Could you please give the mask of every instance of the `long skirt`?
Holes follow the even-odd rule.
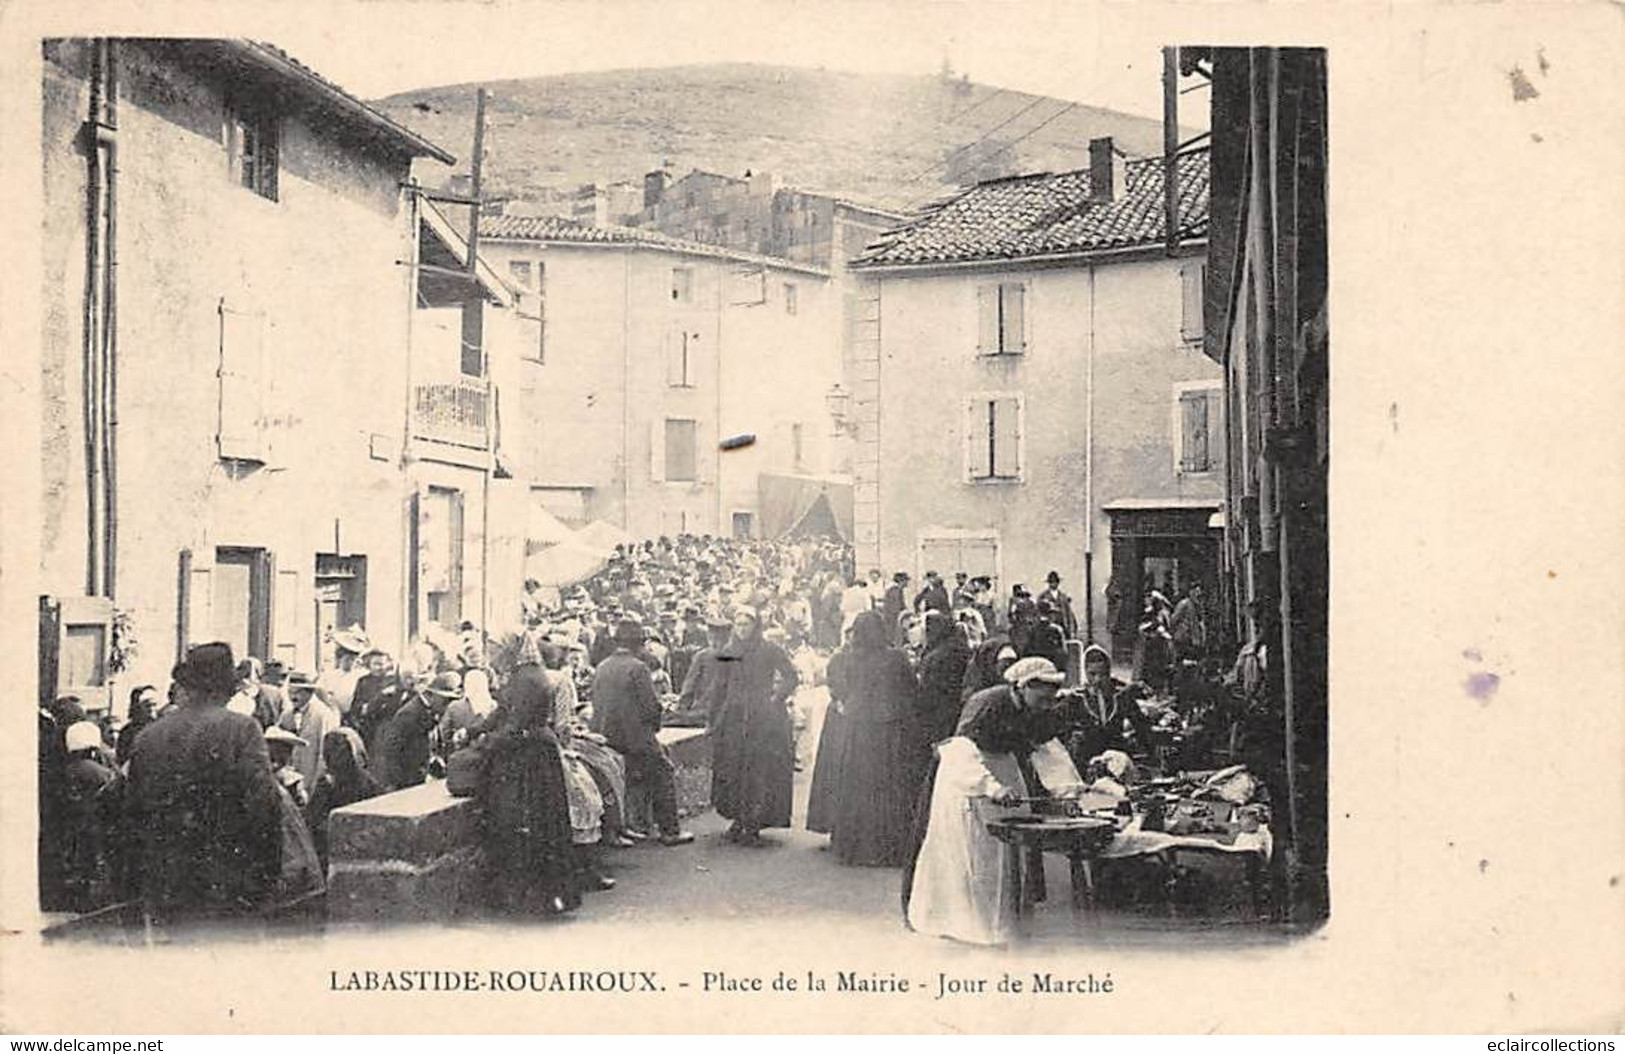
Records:
[[[900,866],[907,855],[913,796],[918,769],[910,757],[909,737],[902,721],[851,723],[841,764],[832,845],[840,863],[853,866]]]
[[[906,921],[914,931],[982,945],[1005,943],[1013,935],[1016,912],[1015,891],[1008,880],[1006,854],[1014,851],[987,832],[986,821],[1007,812],[984,798],[1001,784],[1027,794],[1027,784],[1014,755],[981,752],[969,739],[957,736],[940,745],[925,835],[906,890]]]
[[[832,834],[835,828],[838,789],[841,778],[841,764],[849,734],[849,724],[845,714],[838,710],[832,699],[825,710],[810,787],[805,825],[807,830],[817,833]]]

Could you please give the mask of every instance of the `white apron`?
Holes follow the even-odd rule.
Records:
[[[933,788],[927,832],[916,865],[908,912],[909,925],[917,932],[977,944],[1001,944],[1011,939],[1016,915],[1015,892],[1008,881],[1006,854],[1014,850],[987,832],[986,821],[1017,811],[994,805],[988,798],[1003,788],[1012,788],[1025,797],[1030,791],[1012,754],[983,752],[967,737],[953,737],[937,746],[939,764]],[[1032,752],[1033,770],[1053,794],[1082,786],[1074,765],[1061,744],[1052,740]]]

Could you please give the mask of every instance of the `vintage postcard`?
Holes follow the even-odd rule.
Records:
[[[1618,11],[1602,5],[1104,5],[1051,2],[396,2],[251,7],[12,4],[5,9],[7,235],[5,611],[15,704],[7,718],[0,1026],[9,1032],[1613,1032],[1625,1027],[1625,720],[1622,716],[1621,133]]]

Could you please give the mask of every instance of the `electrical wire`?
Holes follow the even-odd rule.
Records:
[[[1047,100],[1048,96],[1039,96],[1033,101],[988,130],[975,140],[956,149],[939,161],[933,164],[906,181],[907,186],[918,182],[926,176],[950,163],[960,155],[984,142],[995,133]],[[1077,103],[1070,103],[1067,108],[1075,108]]]

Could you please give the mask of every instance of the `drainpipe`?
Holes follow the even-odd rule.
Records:
[[[100,287],[102,168],[99,142],[102,114],[105,41],[99,39],[94,43],[88,111],[83,143],[87,159],[85,291],[82,324],[82,393],[84,404],[87,521],[85,579],[85,595],[100,595],[102,586],[101,517],[102,481],[100,469],[100,451],[98,343]]]
[[[409,238],[406,286],[407,306],[405,333],[405,382],[402,442],[400,462],[403,488],[403,518],[402,555],[399,602],[402,619],[397,654],[404,656],[416,625],[417,581],[417,555],[414,539],[415,532],[413,495],[416,491],[416,481],[411,468],[414,458],[413,436],[414,382],[413,346],[415,313],[418,308],[418,299],[421,229],[421,207],[420,190],[416,178],[409,176],[405,190],[408,204]]]
[[[117,491],[116,453],[117,419],[117,177],[118,168],[117,127],[118,78],[116,42],[105,40],[103,120],[96,130],[96,144],[105,151],[105,204],[104,291],[101,323],[103,407],[102,411],[103,500],[103,594],[112,600],[116,591]]]
[[[1088,347],[1086,361],[1086,448],[1085,495],[1086,537],[1085,566],[1085,642],[1091,644],[1095,643],[1094,609],[1095,597],[1093,561],[1096,512],[1094,502],[1094,473],[1093,469],[1095,389],[1094,385],[1096,268],[1092,263],[1088,268],[1089,290],[1088,319]]]

